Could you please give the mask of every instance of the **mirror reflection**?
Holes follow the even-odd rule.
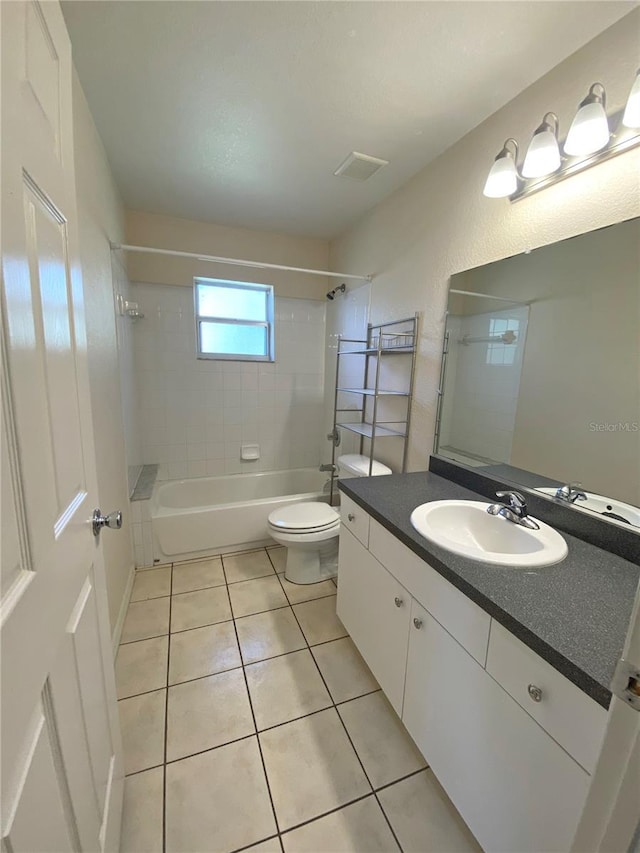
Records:
[[[441,377],[442,394],[437,421],[435,453],[466,466],[490,468],[494,474],[617,523],[640,527],[640,220],[634,219],[456,275],[451,278]]]

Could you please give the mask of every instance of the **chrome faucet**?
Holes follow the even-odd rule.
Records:
[[[556,490],[555,497],[560,500],[571,503],[575,503],[578,499],[582,501],[587,500],[587,495],[582,489],[581,483],[572,483],[561,486]]]
[[[511,522],[529,529],[540,530],[539,524],[528,516],[526,500],[522,494],[516,491],[497,491],[496,496],[500,498],[507,497],[509,500],[509,504],[500,503],[492,504],[487,507],[487,512],[492,515],[499,515]]]

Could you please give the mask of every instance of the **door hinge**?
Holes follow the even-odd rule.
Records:
[[[624,659],[620,659],[617,664],[611,686],[613,694],[624,701],[636,710],[640,711],[640,667]]]

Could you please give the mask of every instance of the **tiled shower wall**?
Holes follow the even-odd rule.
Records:
[[[134,323],[134,359],[138,393],[143,463],[159,463],[159,480],[318,466],[320,462],[323,410],[325,324],[325,302],[276,297],[275,337],[276,361],[272,363],[197,360],[196,355],[193,289],[188,287],[133,283],[131,299],[137,301],[144,318]],[[241,444],[260,444],[261,459],[255,461],[241,461]]]
[[[528,319],[528,307],[516,307],[487,313],[464,316],[449,315],[446,328],[450,331],[449,352],[447,359],[440,445],[500,462],[510,462],[513,436]],[[460,342],[465,336],[482,337],[491,335],[491,319],[516,320],[519,324],[516,343],[508,345],[478,342],[465,345]]]

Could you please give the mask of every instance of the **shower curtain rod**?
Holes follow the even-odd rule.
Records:
[[[283,265],[232,258],[220,257],[203,254],[131,245],[111,243],[111,249],[124,251],[166,255],[178,257],[191,258],[202,261],[264,269],[282,270],[342,279],[355,279],[371,282],[373,275],[358,275],[311,269],[301,268]]]
[[[485,298],[494,300],[507,302],[511,304],[524,305],[528,305],[531,303],[509,299],[504,297],[500,297],[489,294],[455,289],[450,289],[449,292],[450,293],[481,298]]]

